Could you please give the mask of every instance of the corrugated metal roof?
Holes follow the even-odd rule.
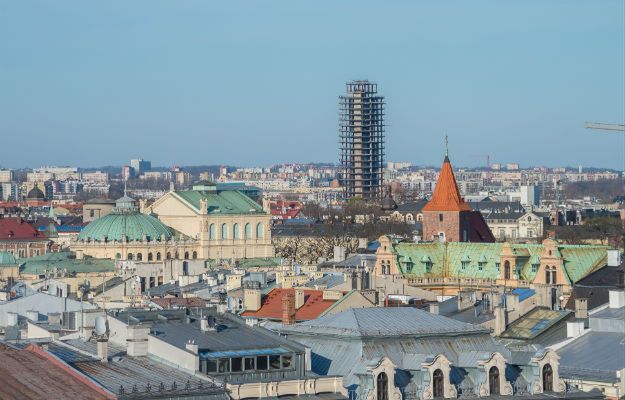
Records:
[[[489,331],[479,326],[463,323],[452,319],[413,308],[403,307],[394,308],[366,308],[350,309],[336,314],[326,315],[318,319],[291,326],[284,326],[284,331],[291,332],[307,332],[311,334],[335,334],[341,336],[364,337],[387,336],[414,335],[455,334],[483,333]]]
[[[594,332],[590,331],[558,350],[556,351],[560,357],[560,373],[562,378],[582,376],[612,376],[618,371],[625,369],[625,333],[601,332]]]

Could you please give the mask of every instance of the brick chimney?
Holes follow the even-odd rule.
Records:
[[[284,290],[282,298],[282,323],[286,325],[295,324],[295,311],[296,313],[295,304],[295,295],[293,290]]]

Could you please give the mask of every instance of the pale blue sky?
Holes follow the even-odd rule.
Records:
[[[623,0],[552,1],[546,0],[506,1],[232,1],[120,1],[0,0],[0,166],[16,167],[61,164],[95,166],[127,163],[129,158],[140,156],[158,165],[228,164],[233,165],[266,165],[276,162],[337,161],[337,99],[349,79],[368,79],[376,82],[387,99],[387,147],[389,160],[439,165],[443,156],[443,134],[450,136],[450,155],[455,165],[476,165],[485,163],[478,155],[490,154],[493,161],[518,162],[522,165],[577,165],[619,168],[623,166],[623,136],[583,130],[583,121],[624,123],[625,13]]]

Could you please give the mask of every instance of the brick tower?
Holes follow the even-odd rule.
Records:
[[[473,211],[460,194],[447,151],[444,160],[438,180],[430,201],[423,207],[423,241],[437,240],[451,242],[495,242],[494,238],[484,219],[479,211]]]

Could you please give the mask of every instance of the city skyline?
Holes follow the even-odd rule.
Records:
[[[123,165],[138,153],[158,165],[266,165],[284,162],[337,162],[337,99],[348,80],[365,79],[378,83],[387,100],[387,159],[437,166],[443,154],[442,137],[450,136],[450,154],[455,165],[482,166],[485,153],[494,161],[517,162],[522,165],[577,166],[623,169],[623,137],[585,130],[583,122],[623,123],[624,20],[622,2],[611,1],[570,4],[531,2],[522,5],[481,2],[450,8],[427,2],[395,4],[385,7],[374,4],[285,5],[285,15],[259,5],[186,3],[175,7],[161,2],[123,4],[123,14],[116,8],[72,2],[51,5],[43,2],[35,13],[26,3],[5,5],[0,21],[0,34],[13,40],[0,42],[0,48],[6,56],[2,63],[0,106],[5,114],[0,122],[5,147],[14,148],[31,142],[27,151],[3,154],[2,165],[10,168],[68,164],[84,167],[113,164]],[[381,24],[368,43],[363,43],[355,30],[359,25]]]

